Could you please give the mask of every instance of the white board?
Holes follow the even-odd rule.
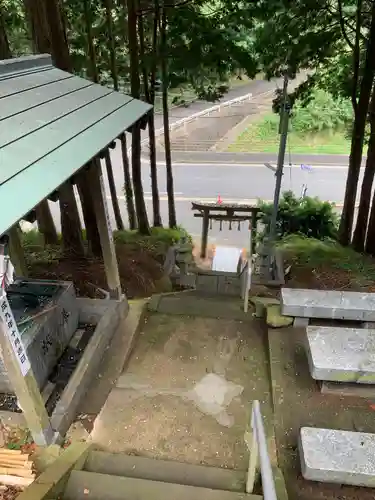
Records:
[[[3,292],[0,298],[0,320],[2,323],[2,330],[9,340],[11,344],[15,357],[16,357],[23,376],[26,376],[31,367],[24,345],[11,309],[5,292]]]

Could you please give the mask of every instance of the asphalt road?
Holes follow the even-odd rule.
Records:
[[[275,177],[273,171],[261,164],[196,164],[174,163],[174,182],[176,206],[178,220],[196,239],[200,238],[201,226],[201,220],[193,217],[191,210],[191,201],[216,201],[219,195],[223,202],[256,203],[258,199],[272,200],[275,186]],[[303,184],[307,185],[307,195],[312,196],[317,196],[321,199],[335,202],[339,210],[343,201],[346,181],[347,167],[334,164],[324,165],[320,164],[311,166],[309,170],[303,170],[299,164],[285,167],[281,191],[292,190],[297,196],[301,195]],[[220,232],[218,223],[214,225],[210,233],[210,241],[222,244],[246,245],[248,235],[243,224],[240,232],[234,225],[232,231],[224,229]],[[159,189],[161,204],[161,210],[164,223],[168,224],[168,213],[165,168],[164,164],[158,164]],[[148,165],[146,162],[143,166],[143,183],[145,196],[151,223],[152,206],[151,201],[151,186]],[[127,222],[127,215],[125,205],[125,199],[121,188],[117,190],[123,217]],[[52,203],[52,208],[56,219],[58,214],[56,204]],[[112,223],[114,228],[114,218],[110,209]],[[361,171],[360,183],[363,178]]]

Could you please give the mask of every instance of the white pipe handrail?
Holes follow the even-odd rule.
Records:
[[[252,93],[249,93],[233,99],[228,100],[200,111],[178,120],[172,123],[171,122],[169,126],[170,132],[192,121],[205,115],[219,110],[223,107],[230,106],[233,104],[247,100],[251,100],[252,96]],[[164,134],[164,128],[162,127],[155,131],[155,136],[158,137]],[[141,141],[141,146],[147,143],[149,139],[146,138]],[[131,148],[127,151],[129,152]]]
[[[170,130],[174,130],[179,127],[196,119],[216,111],[220,111],[220,109],[225,107],[230,106],[238,102],[241,102],[246,100],[250,100],[252,97],[252,93],[251,93],[232,99],[228,100],[213,106],[200,111],[176,121],[170,124]]]
[[[259,401],[253,401],[251,418],[252,440],[250,450],[249,466],[246,487],[246,493],[252,493],[253,491],[255,481],[257,464],[259,458],[262,483],[263,496],[264,500],[277,500],[276,492],[271,463],[267,448],[267,443]]]

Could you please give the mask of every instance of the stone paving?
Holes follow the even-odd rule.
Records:
[[[174,316],[157,313],[149,316],[142,329],[130,360],[117,382],[95,422],[91,436],[94,442],[102,448],[117,452],[133,453],[149,457],[246,470],[248,463],[248,453],[244,438],[244,434],[249,424],[249,414],[252,399],[259,399],[272,441],[272,426],[268,372],[267,354],[257,320],[253,324],[230,319],[206,318],[191,316]],[[218,316],[225,305],[217,302]]]

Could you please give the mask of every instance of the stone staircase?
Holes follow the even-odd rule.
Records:
[[[72,470],[61,498],[65,500],[132,500],[164,500],[168,499],[191,500],[195,497],[210,500],[262,500],[261,496],[245,493],[246,471],[240,471],[152,459],[136,456],[109,453],[95,450],[89,452],[81,470]]]

